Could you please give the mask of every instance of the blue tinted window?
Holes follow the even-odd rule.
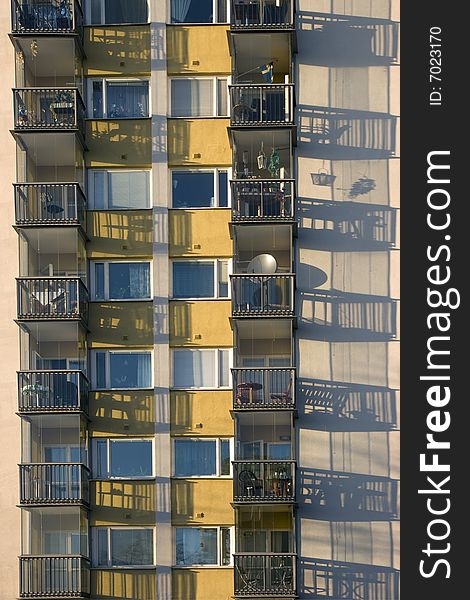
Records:
[[[150,440],[128,441],[118,441],[112,440],[110,443],[110,471],[109,475],[112,477],[137,477],[152,476],[152,444]]]
[[[214,177],[213,172],[172,171],[172,180],[173,208],[210,208],[214,206]]]
[[[120,389],[145,388],[151,387],[151,357],[150,353],[144,353],[134,352],[130,353],[122,352],[120,353],[110,353],[110,387]]]
[[[216,442],[213,440],[175,440],[175,476],[205,476],[216,475]]]
[[[150,265],[147,263],[109,263],[109,295],[110,299],[138,299],[150,297]]]
[[[173,298],[210,298],[214,297],[214,262],[192,262],[186,261],[184,262],[177,262],[173,263]]]
[[[209,23],[213,22],[213,0],[187,0],[183,2],[180,0],[171,0],[171,19],[172,23]]]

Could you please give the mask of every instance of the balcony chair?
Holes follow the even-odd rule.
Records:
[[[262,481],[257,478],[255,474],[251,471],[244,469],[239,473],[238,478],[240,485],[240,496],[247,497],[261,497],[263,492],[263,485]]]
[[[254,396],[253,392],[258,389],[262,389],[262,385],[255,382],[244,382],[238,384],[237,387],[236,404],[239,406],[253,405],[260,404],[260,399]]]
[[[284,406],[292,404],[292,388],[293,382],[292,377],[289,381],[288,387],[285,392],[277,393],[271,393],[270,398],[271,404],[278,405],[282,405]]]

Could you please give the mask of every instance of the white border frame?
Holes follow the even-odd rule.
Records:
[[[109,526],[90,526],[91,542],[91,567],[94,569],[107,569],[142,570],[156,567],[156,530],[155,526],[127,526],[111,525]],[[122,530],[126,531],[137,530],[152,530],[152,545],[153,563],[146,565],[112,565],[111,558],[112,554],[111,549],[111,530]],[[107,530],[107,553],[108,555],[107,566],[96,564],[96,558],[98,555],[98,541],[97,530]]]
[[[111,121],[147,119],[151,118],[151,92],[150,78],[146,77],[98,77],[94,76],[86,78],[87,117],[90,120],[111,120]],[[148,114],[145,116],[119,117],[111,117],[107,115],[107,82],[117,83],[118,82],[143,82],[147,83],[148,97]],[[93,82],[101,82],[102,86],[103,113],[103,117],[95,117],[93,114]]]
[[[175,119],[197,119],[220,118],[226,119],[230,117],[230,100],[229,87],[231,84],[231,75],[226,75],[222,76],[218,75],[206,76],[208,75],[189,75],[168,76],[168,118]],[[212,81],[212,97],[213,109],[212,114],[206,115],[192,115],[174,116],[172,113],[172,99],[173,95],[172,82],[179,80],[208,80]],[[226,80],[226,97],[227,115],[218,115],[218,80]]]
[[[152,301],[153,297],[152,293],[153,287],[153,278],[152,259],[135,259],[137,260],[127,259],[123,260],[107,259],[103,260],[99,259],[90,259],[89,262],[90,302],[147,302]],[[149,286],[150,294],[148,297],[140,298],[110,298],[109,293],[109,264],[137,264],[144,263],[149,265]],[[95,273],[96,264],[104,264],[104,299],[96,298]]]
[[[205,258],[178,258],[176,259],[170,259],[169,280],[170,278],[170,290],[171,294],[169,299],[173,301],[196,301],[219,300],[231,300],[231,293],[230,276],[233,271],[233,258],[215,258],[211,259]],[[214,263],[214,290],[217,295],[209,297],[187,297],[181,298],[173,296],[173,285],[174,281],[173,272],[173,264],[176,263],[189,263],[187,262]],[[219,271],[221,262],[227,262],[227,271],[228,277],[227,286],[228,296],[218,296],[219,284]]]
[[[95,437],[91,438],[91,465],[92,479],[99,481],[143,481],[155,479],[155,465],[156,461],[155,444],[155,437],[126,437]],[[114,476],[110,475],[111,467],[111,455],[110,450],[111,442],[117,442],[132,443],[136,441],[141,442],[151,442],[152,470],[152,475],[130,476]],[[97,459],[98,453],[97,448],[97,444],[104,441],[106,444],[106,476],[97,476]]]
[[[232,167],[203,167],[199,168],[189,167],[172,167],[168,169],[169,177],[169,185],[171,192],[170,210],[210,210],[219,209],[226,210],[231,208],[232,202],[231,193]],[[173,172],[206,173],[213,172],[214,190],[214,206],[198,207],[177,207],[173,206]],[[219,206],[220,195],[220,191],[218,183],[219,172],[227,172],[227,206]]]
[[[93,348],[89,350],[90,362],[91,390],[96,391],[110,391],[133,390],[148,390],[154,388],[153,374],[154,372],[154,360],[153,349],[138,349],[132,348],[128,349],[124,348]],[[110,363],[109,354],[150,354],[151,360],[150,370],[151,376],[151,385],[148,387],[134,387],[136,388],[122,387],[118,388],[108,387],[100,388],[96,387],[96,355],[99,351],[105,354],[105,369],[106,383],[109,383],[110,379]]]
[[[212,480],[221,479],[233,479],[233,466],[232,462],[234,459],[234,437],[221,436],[217,437],[211,436],[207,437],[201,436],[177,436],[172,438],[172,478],[179,480],[191,479],[204,480],[208,479]],[[216,442],[216,469],[217,473],[214,475],[175,475],[176,446],[176,442],[181,440],[198,442],[201,441],[212,441]],[[221,468],[221,456],[220,452],[221,446],[221,441],[229,441],[230,459],[230,469],[229,474],[223,476],[220,472]]]
[[[116,168],[88,168],[86,175],[86,190],[89,211],[127,211],[147,210],[151,209],[152,187],[151,169],[140,169],[124,168],[120,169]],[[109,206],[109,173],[127,173],[130,172],[147,173],[148,206],[137,208],[135,207],[121,208]],[[94,200],[95,200],[94,179],[93,175],[97,172],[101,172],[106,173],[104,189],[105,198],[104,198],[106,205],[104,208],[96,208]]]

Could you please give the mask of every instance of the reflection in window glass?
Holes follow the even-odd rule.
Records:
[[[215,375],[215,363],[213,350],[174,350],[174,383],[175,387],[187,388],[200,387],[215,387],[216,382]]]
[[[210,298],[214,297],[214,262],[189,261],[173,262],[173,298]]]
[[[217,474],[216,469],[216,440],[191,440],[179,439],[175,441],[175,471],[174,475],[182,477],[187,476],[213,476]]]
[[[184,527],[186,528],[176,528],[176,564],[188,566],[195,565],[217,565],[217,528],[209,528]]]
[[[214,95],[213,91],[214,79],[198,79],[180,78],[171,80],[171,117],[189,117],[214,116],[214,105],[213,107]]]
[[[148,11],[147,0],[105,0],[105,23],[115,24],[126,23],[146,23],[148,20]]]
[[[198,172],[194,171],[181,171],[177,170],[172,172],[172,188],[173,200],[172,204],[173,208],[210,208],[214,206],[214,200],[215,196],[214,189],[214,176],[213,172],[202,171]]]
[[[110,477],[125,477],[152,476],[153,472],[152,462],[152,442],[149,440],[136,440],[130,441],[110,440]]]
[[[120,299],[142,299],[150,297],[150,267],[149,263],[109,263],[109,298],[117,300]]]
[[[93,555],[93,566],[108,566],[112,567],[117,566],[150,566],[154,564],[154,554],[153,529],[147,528],[132,529],[131,528],[95,528],[93,531],[93,536],[95,547]]]
[[[213,8],[213,0],[171,0],[171,23],[211,23],[214,21]]]
[[[119,389],[146,388],[151,387],[151,358],[150,353],[142,353],[134,352],[130,353],[120,352],[118,353],[110,353],[110,387]]]
[[[107,118],[136,118],[147,117],[149,113],[148,98],[148,81],[142,81],[137,82],[131,81],[123,81],[117,82],[107,81]]]

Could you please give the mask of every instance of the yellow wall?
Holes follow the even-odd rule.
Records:
[[[150,25],[132,26],[118,26],[108,25],[85,28],[84,43],[85,52],[87,59],[84,64],[85,76],[107,76],[150,75],[151,66],[150,61],[151,46],[150,41]]]
[[[120,211],[90,211],[87,215],[87,234],[90,240],[87,246],[87,252],[88,258],[152,258],[152,214],[150,210]]]
[[[176,435],[233,436],[234,428],[233,421],[229,412],[232,407],[232,391],[218,390],[214,391],[171,391],[171,434]],[[202,424],[202,428],[196,428],[196,424]]]
[[[182,26],[178,25],[167,27],[167,69],[169,74],[231,74],[231,59],[229,51],[227,31],[229,27],[225,25],[203,26]]]
[[[196,479],[173,479],[171,484],[172,492],[172,525],[194,524],[205,525],[234,525],[234,512],[230,503],[233,498],[233,479],[204,479],[198,478]]]
[[[203,569],[174,569],[172,575],[172,596],[173,600],[229,600],[233,597],[233,569],[229,568],[205,568]]]
[[[205,301],[199,300],[194,302],[188,301],[170,301],[170,345],[177,346],[212,347],[233,346],[233,336],[229,320],[231,313],[231,300],[219,300]]]
[[[151,570],[112,570],[93,570],[91,573],[91,596],[96,599],[119,600],[134,600],[139,599],[152,600],[156,600],[156,578],[155,569]]]
[[[186,210],[179,209],[169,211],[169,256],[174,257],[228,257],[232,256],[232,243],[229,232],[229,224],[231,217],[231,209],[208,209]]]
[[[153,345],[153,307],[152,302],[111,302],[90,302],[89,307],[89,313],[88,326],[91,332],[88,338],[89,348],[110,347],[149,346]]]
[[[90,483],[90,526],[126,525],[130,526],[155,525],[156,500],[155,496],[156,490],[155,481],[96,481]]]
[[[198,119],[168,119],[168,160],[169,166],[232,166],[232,154],[229,142],[227,130],[229,119],[223,118],[202,118]]]
[[[153,391],[115,391],[91,392],[89,399],[89,414],[91,421],[89,429],[93,436],[125,435],[154,435],[155,409],[155,400]]]
[[[124,119],[122,120],[91,120],[86,122],[86,140],[89,151],[85,153],[86,167],[134,167],[151,168],[151,119]]]

